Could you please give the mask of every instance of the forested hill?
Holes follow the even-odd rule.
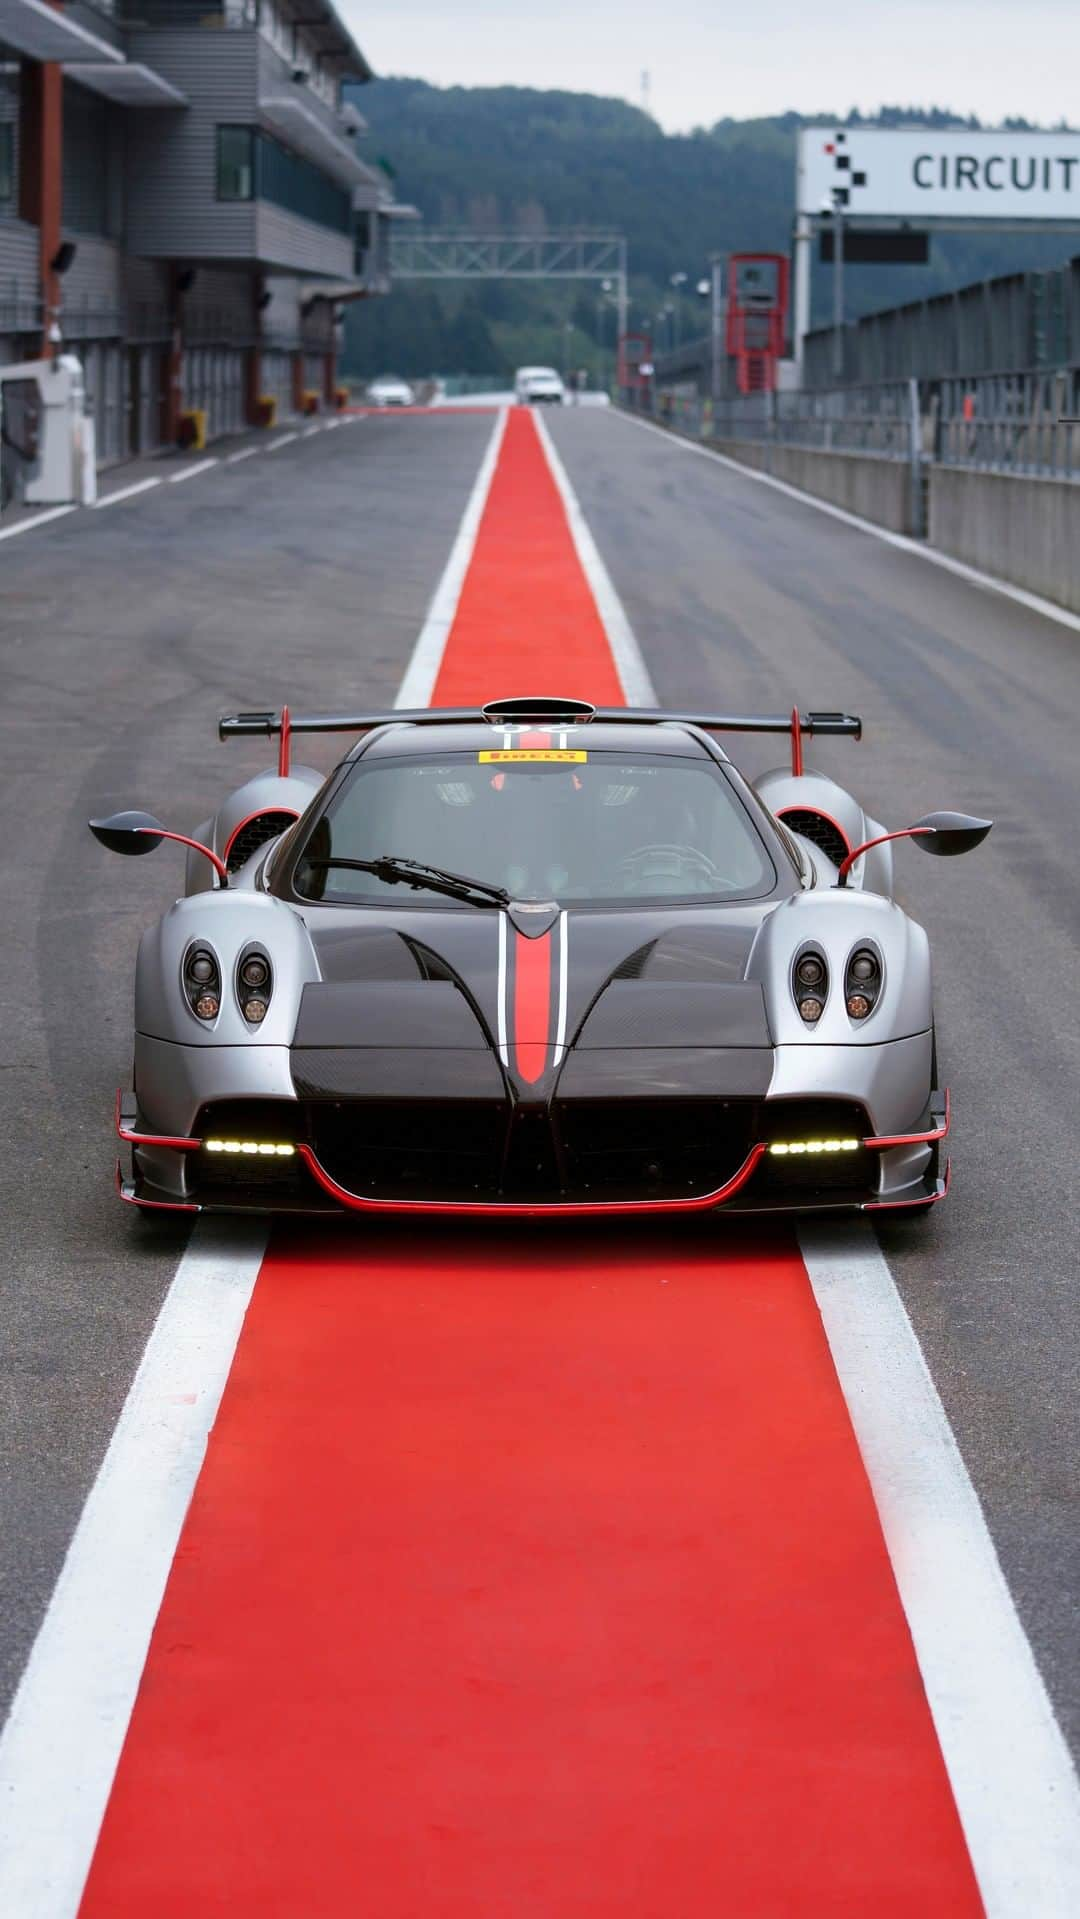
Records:
[[[673,329],[671,317],[656,325],[657,311],[671,297],[670,276],[686,272],[691,285],[704,273],[711,253],[745,249],[785,251],[790,241],[797,127],[837,119],[831,112],[742,121],[728,119],[686,135],[666,135],[647,114],[623,101],[583,94],[514,88],[439,88],[411,79],[388,78],[358,89],[353,96],[371,129],[360,150],[391,164],[399,198],[418,205],[428,225],[536,232],[576,226],[621,231],[628,237],[634,323]],[[392,364],[402,372],[484,369],[466,364],[497,348],[502,359],[537,357],[562,362],[567,347],[565,321],[572,313],[583,336],[597,333],[594,290],[537,290],[489,286],[435,298],[414,285],[356,315],[350,325],[350,357],[357,372]],[[862,312],[1016,267],[1058,264],[1066,248],[1048,236],[990,241],[953,236],[935,241],[928,268],[854,268],[848,275],[849,309]],[[892,108],[861,124],[976,125],[940,110]],[[702,308],[687,296],[678,320],[683,337],[703,324]],[[824,319],[829,291],[823,269],[818,305]],[[590,358],[584,336],[576,360]]]

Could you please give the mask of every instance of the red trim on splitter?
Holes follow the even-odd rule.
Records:
[[[575,1216],[606,1216],[649,1213],[702,1211],[718,1207],[747,1184],[767,1149],[767,1142],[755,1145],[735,1175],[725,1185],[708,1194],[684,1199],[559,1203],[416,1201],[387,1200],[357,1195],[340,1186],[320,1164],[310,1146],[298,1142],[296,1151],[321,1188],[351,1211],[366,1212],[524,1218]]]
[[[138,1133],[124,1126],[122,1119],[122,1089],[117,1090],[115,1108],[115,1129],[118,1137],[123,1141],[130,1144],[179,1150],[188,1150],[202,1146],[201,1140],[188,1137],[164,1136]]]
[[[299,814],[295,809],[284,806],[271,806],[263,805],[239,822],[230,835],[226,845],[223,857],[227,862],[233,846],[240,833],[253,822],[271,813],[288,814],[294,822],[299,818]],[[287,709],[283,709],[283,714],[287,714]]]
[[[865,1147],[876,1150],[881,1150],[908,1145],[938,1142],[948,1135],[951,1124],[951,1102],[949,1089],[945,1088],[945,1112],[942,1124],[933,1130],[888,1136],[867,1137],[862,1142]]]
[[[514,950],[514,988],[513,1023],[514,1066],[520,1078],[528,1084],[534,1084],[543,1076],[550,1046],[551,1008],[552,940],[549,932],[535,939],[516,932]]]

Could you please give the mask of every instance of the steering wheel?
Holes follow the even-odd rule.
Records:
[[[632,871],[648,858],[658,856],[674,859],[681,874],[688,869],[696,872],[712,883],[723,886],[729,883],[712,862],[700,849],[671,843],[660,843],[637,847],[617,862],[616,871],[621,872],[626,871],[629,878]]]

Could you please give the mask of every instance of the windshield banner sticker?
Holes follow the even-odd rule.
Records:
[[[515,748],[509,749],[479,751],[477,758],[480,764],[516,762],[571,762],[582,763],[587,761],[588,754],[585,750],[537,748]]]

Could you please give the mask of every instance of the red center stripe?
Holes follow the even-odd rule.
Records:
[[[158,1620],[82,1908],[88,1919],[618,1919],[974,1919],[982,1911],[877,1515],[804,1267],[790,1236],[709,1220],[695,1234],[667,1220],[654,1229],[401,1223],[324,1236],[315,1228],[277,1234],[257,1285]],[[435,701],[466,704],[509,691],[555,691],[607,703],[620,698],[612,660],[529,414],[512,415]],[[511,1043],[523,1075],[551,1039],[551,938],[517,941]]]
[[[514,1001],[513,1010],[514,1062],[518,1075],[529,1084],[535,1083],[543,1075],[551,1042],[552,939],[549,933],[533,939],[516,932],[514,950]]]

